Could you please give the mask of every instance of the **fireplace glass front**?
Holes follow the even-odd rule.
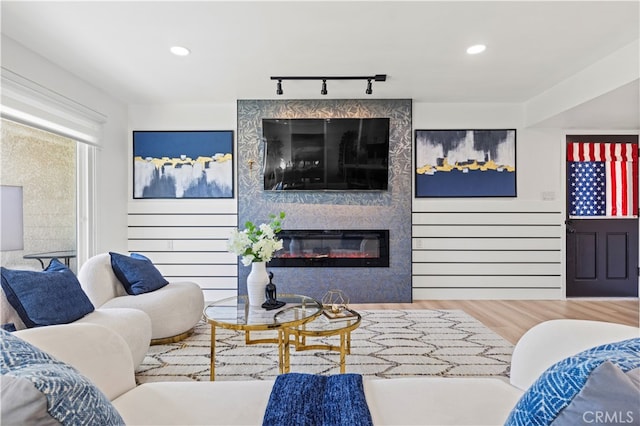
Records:
[[[269,263],[269,267],[389,267],[389,230],[282,230],[277,236],[283,240],[283,247]]]

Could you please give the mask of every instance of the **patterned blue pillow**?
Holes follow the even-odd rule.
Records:
[[[53,259],[44,271],[13,270],[1,267],[1,285],[8,301],[28,328],[40,326],[71,323],[94,311],[94,307],[72,271],[56,259]]]
[[[619,342],[607,344],[592,348],[558,362],[545,371],[532,385],[521,398],[510,414],[505,424],[509,426],[516,425],[528,426],[539,425],[550,425],[558,415],[584,387],[591,372],[603,363],[609,361],[617,366],[624,372],[640,367],[640,337]]]
[[[148,258],[142,255],[133,252],[129,257],[118,253],[110,252],[112,269],[117,278],[123,285],[127,293],[131,295],[137,295],[157,290],[168,284],[168,282]]]
[[[7,383],[13,385],[8,393],[4,391],[0,394],[2,409],[2,423],[21,424],[49,424],[56,421],[64,425],[124,425],[124,421],[105,395],[75,369],[69,365],[57,360],[39,349],[7,332],[0,330],[0,371],[2,375],[3,389]]]

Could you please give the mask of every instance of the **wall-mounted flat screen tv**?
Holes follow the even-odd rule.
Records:
[[[264,189],[269,191],[292,190],[328,190],[383,191],[388,189],[389,140],[389,118],[341,118],[319,119],[297,118],[293,119],[262,119],[263,138],[265,145],[264,168]]]

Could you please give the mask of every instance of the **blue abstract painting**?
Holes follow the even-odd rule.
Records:
[[[516,130],[415,130],[415,191],[416,197],[516,197]]]
[[[133,131],[133,198],[233,198],[233,131]]]

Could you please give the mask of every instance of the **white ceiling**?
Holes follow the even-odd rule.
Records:
[[[410,98],[418,102],[504,102],[523,103],[639,38],[639,1],[445,1],[325,1],[321,2],[223,1],[93,1],[1,1],[2,33],[128,104],[165,103],[227,103],[242,99],[281,99],[320,98],[320,81],[283,82],[284,96],[276,97],[272,75],[359,75],[388,74],[388,81],[373,84],[374,98]],[[329,98],[365,98],[366,81],[328,81]],[[634,103],[637,116],[637,83],[615,98]],[[178,43],[192,50],[189,57],[176,57],[169,53],[169,47]],[[465,54],[465,49],[476,42],[488,45],[485,53],[473,56]]]

